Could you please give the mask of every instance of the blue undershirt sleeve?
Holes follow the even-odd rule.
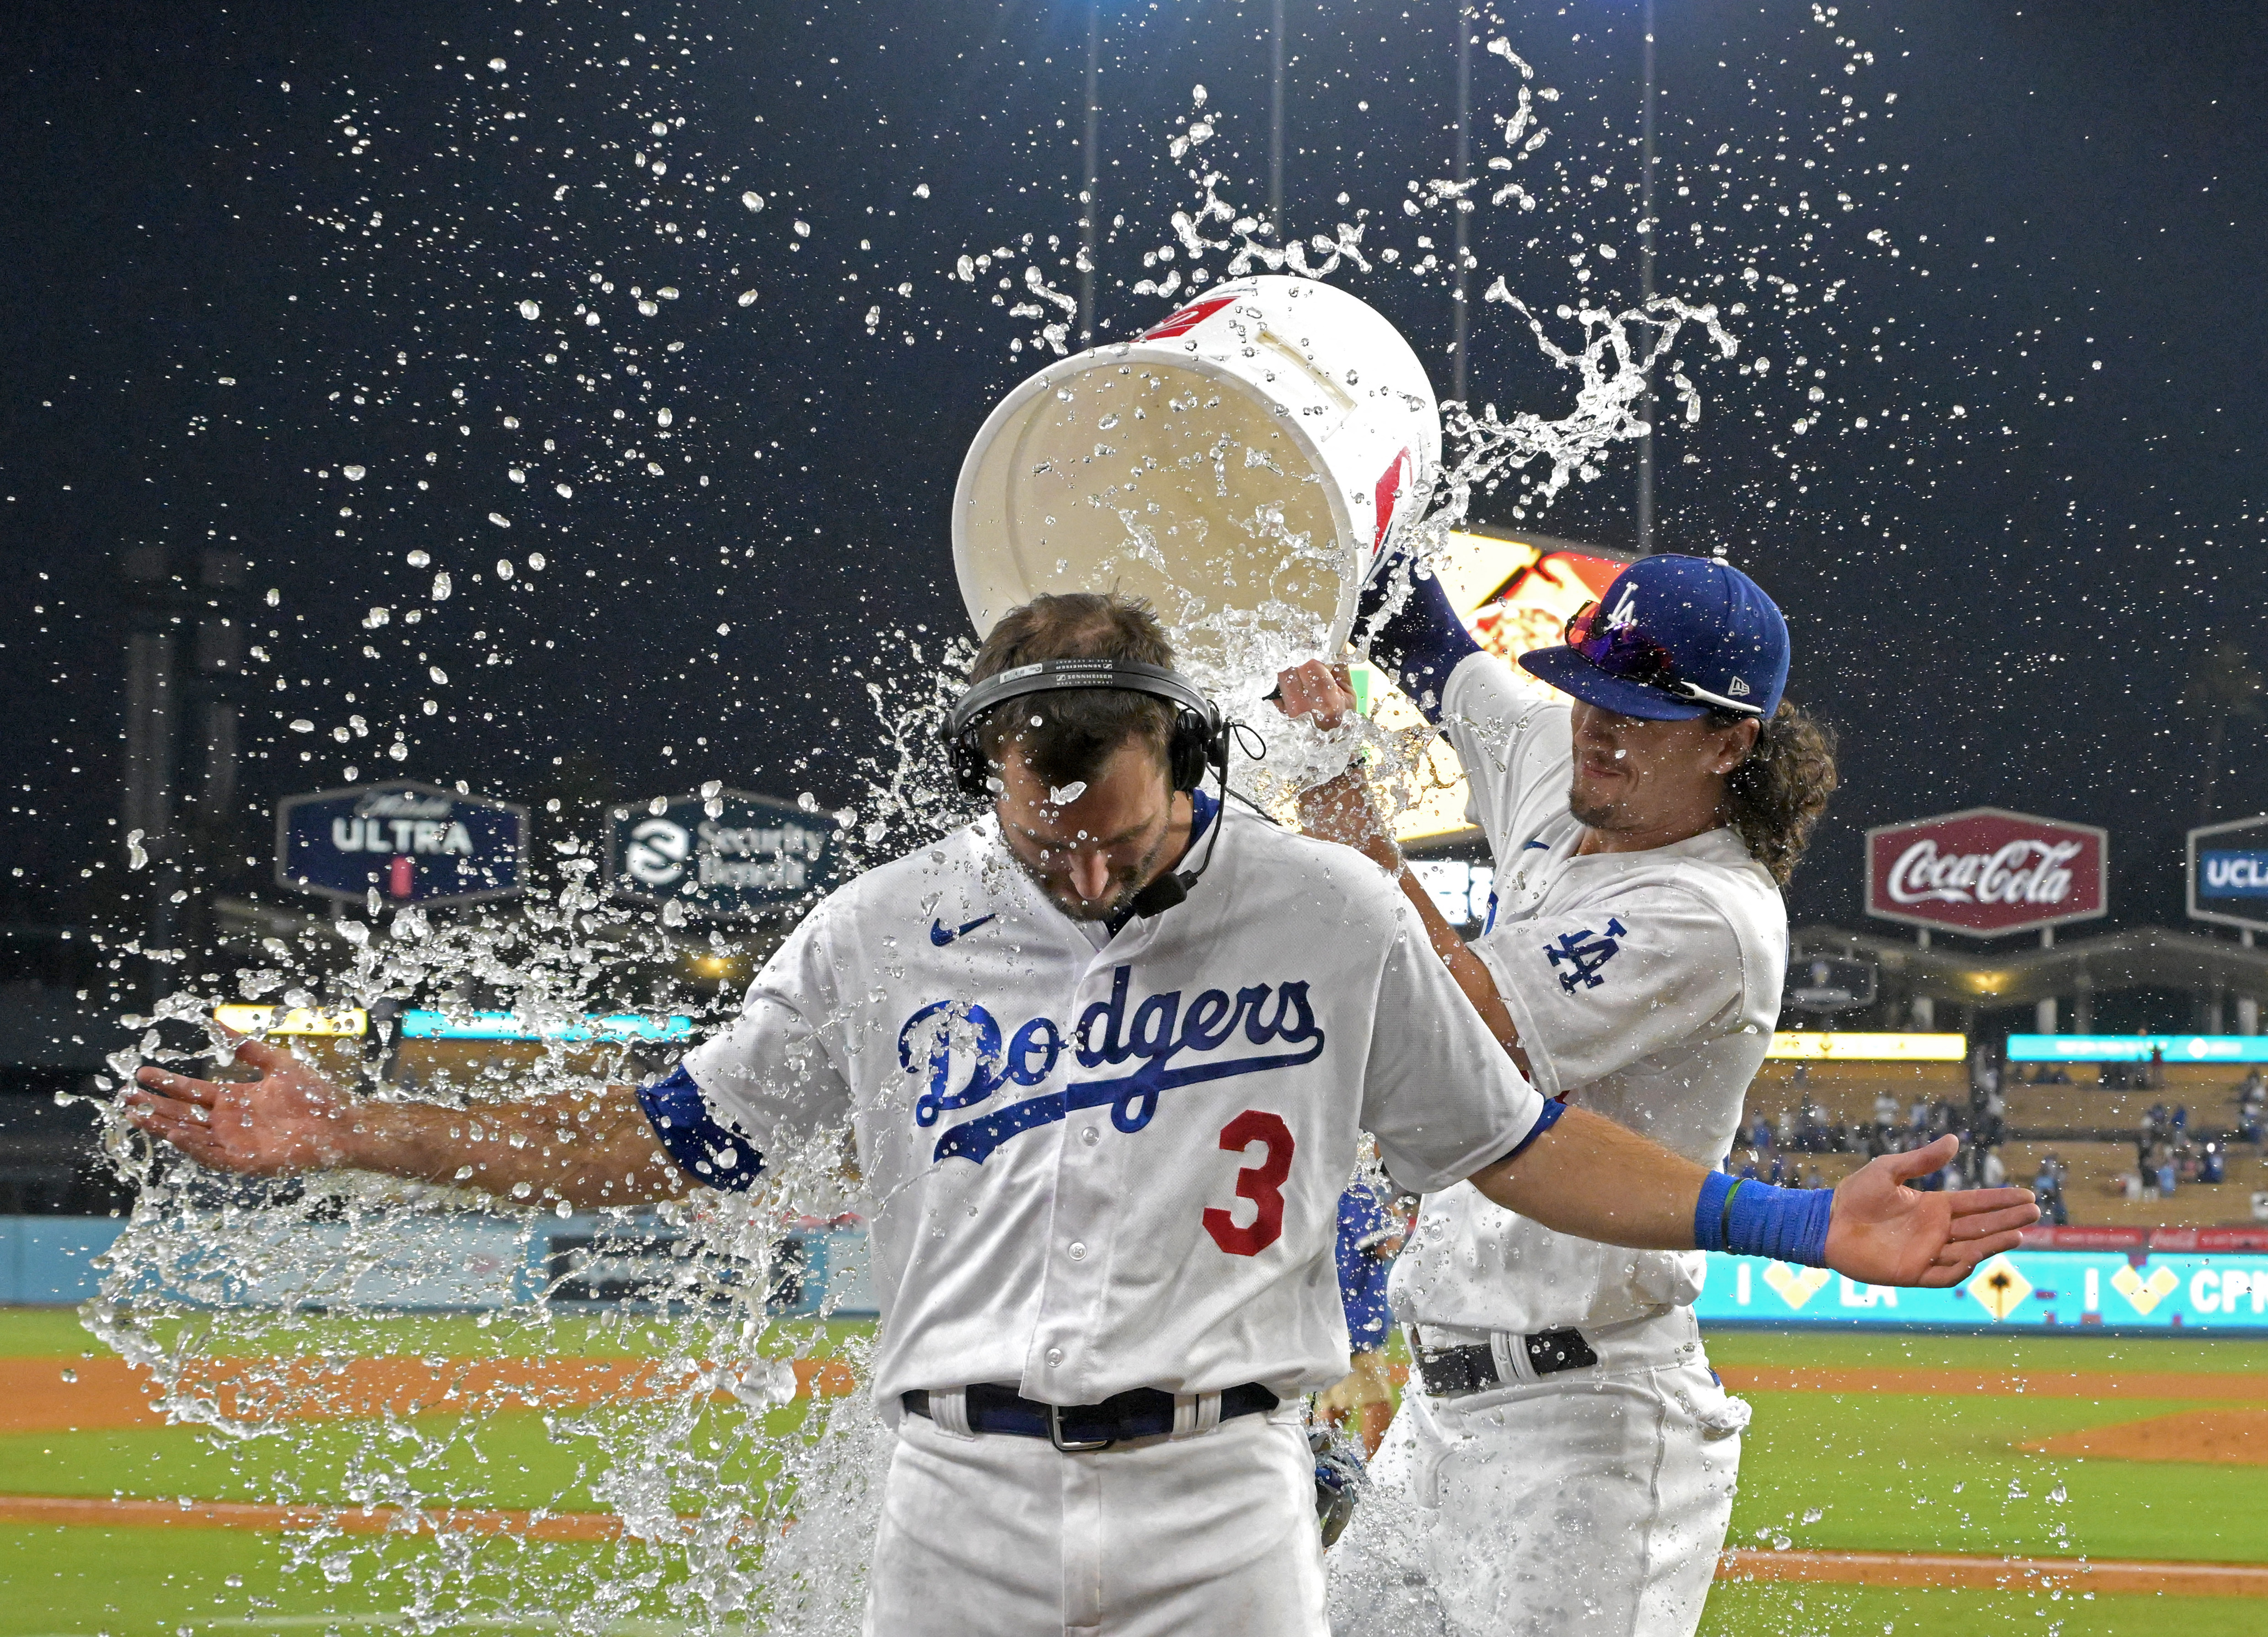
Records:
[[[659,1141],[679,1167],[708,1187],[740,1192],[752,1187],[763,1168],[762,1154],[743,1134],[716,1119],[692,1074],[681,1064],[662,1080],[638,1088],[637,1096]]]
[[[1453,670],[1466,658],[1481,649],[1454,610],[1438,576],[1412,577],[1409,595],[1393,616],[1370,632],[1368,653],[1373,661],[1393,672],[1403,690],[1437,727],[1441,719],[1441,697]],[[1362,593],[1359,630],[1375,618],[1388,590],[1401,575],[1398,571],[1379,575]]]

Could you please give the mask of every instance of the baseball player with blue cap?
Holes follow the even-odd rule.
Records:
[[[1223,800],[1231,724],[1184,675],[1151,611],[1115,595],[1040,596],[995,624],[945,726],[944,759],[973,822],[836,889],[796,927],[752,983],[741,1014],[652,1084],[541,1089],[462,1108],[363,1095],[264,1042],[234,1046],[258,1080],[203,1080],[146,1066],[126,1102],[136,1125],[213,1169],[276,1176],[341,1168],[468,1184],[504,1199],[602,1208],[681,1198],[697,1186],[746,1191],[851,1143],[871,1204],[872,1267],[882,1318],[872,1363],[877,1406],[896,1431],[867,1578],[867,1630],[881,1637],[1322,1636],[1326,1614],[1317,1467],[1298,1399],[1349,1372],[1349,1338],[1332,1270],[1336,1206],[1367,1134],[1395,1185],[1445,1198],[1473,1178],[1513,1225],[1556,1221],[1616,1293],[1632,1282],[1596,1237],[1661,1247],[1731,1244],[1883,1282],[1952,1284],[2037,1217],[2028,1192],[1912,1195],[1877,1164],[1835,1197],[1727,1181],[1666,1147],[1536,1092],[1433,956],[1411,905],[1364,860]],[[1584,1083],[1590,1070],[1537,1048],[1538,1073]],[[1507,1327],[1502,1312],[1474,1310],[1470,1333]],[[1584,1049],[1521,1013],[1524,1033]]]
[[[1520,666],[1557,691],[1543,697],[1476,644],[1434,578],[1398,564],[1366,594],[1369,651],[1451,741],[1497,865],[1496,890],[1484,932],[1468,946],[1406,874],[1404,889],[1460,987],[1540,1091],[1618,1122],[1705,1166],[1724,1160],[1775,1025],[1789,939],[1781,889],[1836,784],[1831,737],[1783,696],[1791,660],[1787,625],[1749,577],[1719,560],[1666,554],[1634,562],[1566,625],[1562,644],[1521,655]],[[1691,1309],[1705,1266],[1695,1252],[1626,1250],[1553,1229],[1458,1185],[1430,1195],[1392,1278],[1391,1301],[1412,1343],[1414,1377],[1373,1469],[1373,1494],[1333,1554],[1333,1618],[1339,1631],[1684,1637],[1696,1628],[1727,1526],[1747,1405],[1728,1397],[1709,1367]],[[1357,774],[1313,792],[1303,807],[1310,831],[1354,844],[1395,874],[1402,863]],[[1282,709],[1331,723],[1353,703],[1329,670],[1312,664],[1284,675]],[[1934,1170],[1949,1157],[1945,1143],[1902,1158],[1901,1176]],[[1753,1185],[1719,1177],[1711,1186],[1737,1203]]]

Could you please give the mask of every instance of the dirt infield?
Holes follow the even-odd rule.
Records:
[[[1723,1553],[1717,1578],[1734,1582],[1796,1582],[1945,1589],[1991,1589],[2268,1597],[2268,1567],[2229,1565],[2014,1558],[1889,1552],[1735,1550]],[[0,1524],[55,1527],[239,1529],[285,1533],[325,1529],[357,1535],[461,1533],[510,1536],[540,1541],[608,1541],[622,1536],[621,1522],[614,1514],[467,1511],[412,1514],[389,1508],[338,1509],[223,1502],[0,1496]]]
[[[2268,1405],[2268,1377],[2233,1372],[2067,1372],[2002,1373],[1976,1371],[1862,1368],[1809,1368],[1724,1367],[1719,1372],[1727,1388],[1737,1391],[1816,1391],[1844,1394],[1912,1394],[1932,1396],[2022,1396],[2110,1401],[2138,1398],[2230,1401]]]
[[[2268,1465],[2268,1410],[2218,1410],[2171,1414],[2134,1422],[2090,1428],[2024,1445],[2028,1450],[2046,1455],[2149,1462],[2183,1462],[2240,1465]]]
[[[210,1398],[232,1420],[291,1420],[580,1407],[622,1403],[682,1389],[684,1375],[651,1360],[507,1357],[481,1359],[393,1357],[335,1360],[225,1359],[200,1361],[186,1371],[185,1383],[197,1397]],[[2111,1402],[2141,1398],[2268,1404],[2268,1378],[2232,1373],[2177,1372],[1997,1374],[1940,1369],[1727,1368],[1720,1374],[1731,1390],[1962,1396],[2025,1396]],[[0,1433],[163,1426],[167,1420],[149,1403],[149,1379],[120,1359],[0,1359]],[[2171,1439],[2155,1434],[2132,1452],[2115,1446],[2119,1427],[2071,1436],[2112,1440],[2083,1449],[2062,1440],[2045,1452],[2256,1464],[2268,1434],[2240,1414],[2164,1419],[2200,1421],[2200,1430]],[[858,1390],[852,1369],[838,1360],[792,1360],[795,1396],[841,1397]],[[2169,1446],[2219,1450],[2219,1454],[2159,1454]]]
[[[1725,1581],[1821,1582],[1935,1589],[2043,1591],[2247,1597],[2268,1596],[2268,1567],[2222,1564],[2008,1558],[1923,1553],[1733,1550],[1722,1554],[1718,1578]]]
[[[648,1360],[536,1358],[432,1359],[387,1357],[321,1360],[252,1359],[202,1360],[184,1372],[184,1384],[195,1396],[211,1399],[231,1420],[301,1420],[430,1413],[487,1414],[506,1410],[567,1408],[635,1401],[687,1385],[686,1374]],[[0,1433],[166,1426],[167,1419],[149,1402],[150,1379],[121,1359],[0,1359]],[[842,1397],[858,1390],[854,1372],[839,1360],[792,1360],[793,1397]]]

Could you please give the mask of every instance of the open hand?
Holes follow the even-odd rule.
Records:
[[[341,1165],[350,1133],[354,1098],[282,1046],[244,1037],[235,1043],[237,1059],[261,1072],[261,1079],[237,1082],[204,1080],[147,1066],[137,1072],[136,1088],[122,1100],[129,1118],[144,1131],[211,1169],[258,1176],[284,1176]]]
[[[1845,1178],[1835,1191],[1826,1246],[1826,1265],[1856,1281],[1884,1286],[1951,1287],[1965,1280],[1978,1262],[2019,1244],[2021,1230],[2037,1220],[2041,1213],[2029,1190],[2012,1187],[1924,1193],[1902,1184],[1944,1167],[1958,1151],[1959,1139],[1949,1134],[1920,1149],[1881,1156]]]

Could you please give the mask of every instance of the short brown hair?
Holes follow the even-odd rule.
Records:
[[[1151,696],[1111,689],[1076,689],[1015,698],[995,709],[977,726],[979,741],[989,762],[999,765],[1007,743],[1015,742],[1034,772],[1055,787],[1093,779],[1110,756],[1132,737],[1148,739],[1163,763],[1176,716],[1172,704]],[[1172,669],[1174,652],[1147,602],[1111,594],[1044,594],[1005,616],[986,637],[971,667],[970,681],[976,683],[1010,668],[1053,660],[1079,658],[1130,660]]]

